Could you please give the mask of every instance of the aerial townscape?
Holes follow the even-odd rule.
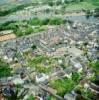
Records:
[[[99,0],[0,0],[0,100],[99,100]]]

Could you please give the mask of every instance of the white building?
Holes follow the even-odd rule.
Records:
[[[36,79],[35,77],[37,83],[43,82],[44,81],[49,78],[49,76],[43,73],[36,75]]]

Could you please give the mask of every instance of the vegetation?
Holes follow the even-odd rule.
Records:
[[[0,79],[2,77],[6,77],[11,75],[11,67],[10,69],[9,64],[6,63],[0,59]]]
[[[72,91],[74,87],[74,83],[73,80],[66,78],[64,78],[64,79],[52,81],[50,82],[50,86],[51,86],[55,89],[57,90],[57,94],[61,95],[59,96],[64,96],[64,94]]]
[[[31,19],[28,23],[32,25],[49,25],[47,24],[52,25],[58,25],[63,24],[67,21],[62,19],[63,18],[55,18],[45,19],[41,20],[37,18],[33,19]]]
[[[27,100],[35,100],[34,96],[32,95],[31,94]]]
[[[57,5],[55,6],[62,5],[62,6],[65,5],[66,6],[66,10],[70,11],[73,10],[84,10],[82,9],[88,10],[97,8],[99,5],[99,0],[64,0],[64,2],[63,4],[61,0],[52,1],[54,0],[38,0],[34,3],[35,0],[30,3],[26,4],[19,4],[11,7],[5,10],[3,9],[4,10],[0,10],[0,16],[4,16],[10,14],[19,10],[21,10],[25,8],[25,7],[38,5],[39,2],[42,2],[42,4],[48,4],[50,6],[54,6]]]
[[[70,0],[65,0],[66,9],[67,11],[80,10],[89,10],[97,8],[99,5],[99,0],[76,0],[68,1]]]
[[[20,5],[20,4],[9,9],[4,10],[0,10],[0,16],[5,16],[14,12],[19,11],[17,10],[22,10],[26,7],[33,5],[32,3],[30,4],[24,4]]]
[[[36,57],[35,56],[32,60],[33,65],[35,65],[42,62],[43,61],[47,59],[47,57],[42,55]]]
[[[96,8],[95,11],[94,17],[95,15],[95,17],[99,17],[99,8]]]
[[[37,4],[35,3],[29,3],[25,4],[19,4],[13,5],[13,6],[9,8],[8,6],[7,9],[5,8],[2,10],[0,10],[0,16],[5,16],[9,14],[13,13],[17,11],[23,10],[25,8],[29,6],[35,6]],[[11,6],[11,5],[10,4],[10,6]]]
[[[99,77],[98,79],[99,75],[99,61],[93,61],[95,62],[90,62],[89,65],[95,73],[93,77],[92,76],[90,80],[96,84],[99,84]]]
[[[27,26],[27,28],[25,27],[14,30],[14,32],[18,37],[31,34],[32,33],[37,33],[45,30],[45,29],[41,27],[37,27],[33,28],[31,26]]]
[[[82,95],[90,100],[96,100],[95,97],[94,93],[92,91],[88,90],[85,91],[84,92],[83,90]]]
[[[50,19],[49,22],[50,25],[57,25],[64,24],[66,20],[64,20],[60,18],[52,18],[54,19]]]
[[[92,16],[92,12],[89,10],[87,10],[86,13],[86,18],[90,18],[88,17]]]
[[[76,100],[97,100],[96,97],[96,96],[93,91],[89,90],[91,89],[86,89],[82,87],[84,86],[80,86],[76,88],[75,91],[77,94]]]
[[[31,33],[35,33],[40,32],[45,30],[45,26],[44,28],[43,25],[56,25],[65,24],[66,22],[67,21],[60,18],[56,18],[46,19],[42,19],[42,20],[37,18],[33,18],[35,19],[32,19],[28,21],[24,21],[16,22],[14,21],[8,22],[4,24],[0,25],[0,29],[1,31],[4,30],[9,30],[10,29],[14,31],[14,32],[18,37],[31,34]]]
[[[79,82],[80,78],[80,74],[76,72],[73,72],[72,75],[72,80],[75,82]]]
[[[99,61],[93,61],[95,62],[90,62],[89,65],[98,76],[99,74]]]
[[[36,45],[32,45],[31,47],[33,50],[37,49],[37,46]]]
[[[37,56],[31,59],[28,59],[28,63],[30,67],[34,67],[38,72],[49,73],[51,71],[53,62],[53,58],[49,58],[49,57],[42,55],[38,55],[40,56]],[[46,65],[43,64],[47,61],[48,61],[48,64]]]

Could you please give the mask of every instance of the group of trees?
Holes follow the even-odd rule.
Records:
[[[49,6],[53,6],[56,5],[57,6],[63,4],[68,4],[72,2],[76,2],[75,3],[79,2],[83,2],[85,0],[61,0],[51,1],[51,0],[47,2]]]
[[[89,10],[86,11],[86,17],[89,18],[90,16],[99,17],[99,8],[96,8],[94,12],[93,12]]]
[[[22,36],[27,35],[33,33],[35,33],[46,30],[44,29],[45,28],[40,26],[44,25],[56,25],[65,24],[66,22],[67,21],[61,18],[52,18],[42,19],[42,20],[38,18],[33,18],[35,19],[31,19],[28,21],[23,21],[19,22],[15,21],[8,22],[1,25],[0,26],[0,31],[5,30],[9,30],[9,29],[13,30],[16,35],[18,36]],[[33,28],[32,26],[37,26]]]
[[[29,24],[24,25],[25,22],[24,21],[20,22],[20,23],[22,24],[18,24],[19,22],[14,22],[10,21],[12,22],[8,22],[4,24],[0,25],[0,31],[5,30],[9,30],[9,29],[13,30],[16,35],[18,36],[22,36],[27,35],[33,33],[39,32],[44,30],[44,28],[42,27],[38,27],[40,26],[33,28],[32,29],[32,25],[27,25]],[[27,21],[26,22],[27,24]],[[39,26],[39,23],[38,24]]]
[[[99,8],[96,8],[95,11],[94,17],[95,15],[95,17],[99,17]]]
[[[58,25],[66,23],[66,20],[65,20],[61,18],[51,18],[41,19],[43,20],[36,18],[35,19],[31,19],[28,23],[32,25],[49,25],[47,24],[52,25]]]
[[[26,7],[30,6],[32,4],[21,4],[23,5],[18,5],[9,9],[4,10],[0,10],[0,16],[4,16],[12,13],[18,11],[16,10],[21,10],[25,8]]]

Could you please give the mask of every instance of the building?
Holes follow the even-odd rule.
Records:
[[[73,94],[69,93],[68,93],[64,95],[64,99],[67,100],[76,100],[75,96]]]
[[[43,82],[44,81],[48,79],[49,77],[49,76],[43,73],[41,73],[35,76],[37,77],[35,78],[37,83]]]

